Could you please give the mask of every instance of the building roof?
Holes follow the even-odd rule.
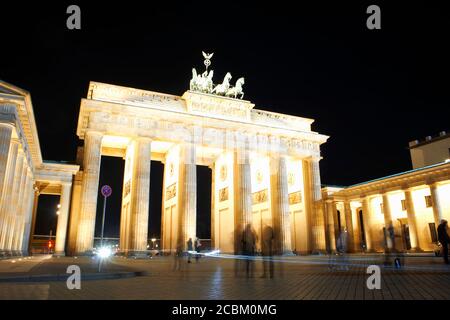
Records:
[[[424,141],[423,139],[422,141],[416,140],[409,142],[409,149],[412,149],[429,144],[441,140],[448,138],[450,138],[450,133],[445,131],[441,131],[439,135],[440,136],[431,137],[433,136],[427,136]]]

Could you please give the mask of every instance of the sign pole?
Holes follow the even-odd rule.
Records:
[[[105,250],[103,249],[104,229],[105,217],[106,209],[107,197],[108,197],[112,194],[112,190],[110,186],[106,185],[103,185],[101,189],[101,193],[104,197],[103,211],[102,220],[101,236],[100,251]],[[103,257],[101,253],[100,255],[99,264],[98,268],[98,272],[101,272],[101,269]]]
[[[100,248],[104,247],[103,246],[104,230],[105,216],[106,206],[107,198],[105,195],[104,198],[103,213],[102,220],[101,237],[101,241]]]

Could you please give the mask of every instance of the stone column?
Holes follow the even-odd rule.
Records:
[[[289,209],[289,203],[288,186],[286,162],[286,158],[282,156],[280,157],[272,157],[270,165],[271,166],[270,175],[272,214],[273,219],[275,223],[275,231],[276,229],[275,238],[278,245],[279,254],[292,254],[291,237],[291,231]]]
[[[391,250],[396,247],[395,246],[395,234],[393,239],[392,237],[391,239],[390,232],[390,228],[393,228],[393,224],[390,205],[389,200],[388,194],[383,192],[382,196],[383,210],[384,220],[386,233],[387,245],[387,250]]]
[[[348,244],[349,252],[354,252],[355,250],[355,243],[354,232],[351,205],[349,201],[344,201],[344,205],[345,221],[348,234]]]
[[[436,229],[439,225],[442,219],[442,211],[439,194],[437,189],[438,185],[435,183],[429,185],[433,208],[433,216]]]
[[[331,252],[336,251],[336,233],[335,226],[334,217],[336,213],[336,204],[335,202],[331,200],[327,200],[326,202],[327,218],[327,227],[330,246],[330,250]]]
[[[34,188],[33,174],[30,168],[28,168],[27,175],[26,193],[24,209],[24,215],[23,236],[19,244],[23,255],[29,255],[29,244],[33,215],[33,207],[35,195]]]
[[[72,184],[71,197],[70,211],[69,218],[68,241],[66,249],[66,253],[69,255],[74,255],[76,251],[76,244],[80,212],[81,205],[80,201],[81,197],[83,171],[78,171],[74,177]]]
[[[129,254],[136,255],[144,255],[147,249],[149,214],[149,210],[151,155],[151,139],[141,137],[143,138],[137,138],[134,142],[134,154],[131,185],[132,185],[130,205],[131,219],[130,230],[129,234],[130,240]]]
[[[372,251],[373,249],[371,230],[372,229],[371,222],[371,217],[370,200],[367,196],[362,199],[363,220],[364,228],[366,243],[366,247],[367,251]]]
[[[8,158],[4,184],[5,187],[3,191],[2,196],[0,203],[0,215],[1,219],[0,240],[0,251],[7,251],[7,235],[11,226],[10,223],[9,215],[11,211],[13,192],[14,178],[17,159],[18,154],[19,142],[17,139],[11,139]]]
[[[251,183],[251,173],[250,168],[249,153],[247,149],[241,148],[236,151],[234,155],[234,203],[235,225],[235,253],[242,253],[242,247],[241,243],[245,228],[248,225],[252,226],[252,206]]]
[[[9,226],[6,235],[5,249],[14,255],[16,253],[12,252],[13,238],[15,237],[16,227],[19,223],[18,208],[18,203],[20,191],[22,176],[24,159],[24,155],[23,151],[19,145],[18,157],[17,155],[13,184],[11,187],[11,201],[9,204],[7,211],[8,219],[7,219]]]
[[[37,210],[39,199],[40,192],[38,187],[34,185],[33,186],[33,192],[31,208],[32,208],[31,217],[31,225],[29,230],[28,239],[28,244],[23,244],[28,246],[28,251],[32,250],[33,235],[34,235],[36,220]]]
[[[69,217],[69,211],[71,192],[71,183],[62,183],[61,186],[60,204],[59,213],[57,220],[56,236],[55,243],[55,255],[65,256],[65,245],[66,241],[67,229]]]
[[[7,170],[8,158],[10,150],[11,138],[12,137],[13,125],[6,123],[0,123],[0,200],[3,193],[3,186],[5,185],[5,181]]]
[[[181,223],[179,232],[180,236],[178,237],[179,241],[183,241],[182,246],[183,248],[187,248],[187,243],[190,237],[194,245],[196,237],[196,221],[197,199],[196,151],[195,144],[187,143],[180,146],[180,164],[179,177],[180,199],[179,197],[180,215]]]
[[[215,181],[215,163],[210,166],[212,171],[211,180],[211,248],[213,249],[217,249],[216,244],[215,223],[215,193],[216,195],[215,188],[216,186]]]
[[[83,176],[81,200],[81,207],[79,223],[77,235],[76,248],[75,250],[79,255],[93,250],[95,227],[96,211],[98,191],[99,178],[101,158],[101,154],[102,134],[98,132],[88,131],[85,135],[84,148],[83,171]]]
[[[318,159],[304,160],[304,176],[306,173],[305,186],[306,200],[311,202],[306,206],[310,208],[311,241],[312,251],[313,253],[326,252],[325,230],[325,225],[323,209],[320,200],[322,199],[321,190],[321,185],[319,163]]]
[[[408,220],[409,232],[411,247],[412,250],[421,250],[420,247],[418,235],[417,230],[417,225],[414,205],[412,197],[412,189],[408,189],[404,191],[406,206]]]
[[[18,189],[18,194],[16,211],[16,221],[13,236],[11,248],[15,255],[21,255],[21,249],[20,244],[22,240],[23,236],[23,230],[25,218],[25,214],[24,213],[26,205],[27,185],[28,175],[28,164],[24,154],[24,160],[22,166],[21,172],[20,173],[21,177]]]

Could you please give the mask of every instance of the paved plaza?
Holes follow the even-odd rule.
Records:
[[[450,268],[442,264],[442,259],[426,256],[404,258],[404,267],[399,270],[381,267],[381,290],[369,290],[366,285],[367,278],[366,267],[371,264],[383,264],[383,255],[351,255],[342,267],[340,262],[334,261],[335,268],[330,268],[330,258],[326,256],[282,257],[273,259],[274,277],[263,277],[263,262],[260,257],[250,262],[247,274],[247,260],[224,255],[217,257],[202,257],[197,263],[194,259],[189,265],[184,257],[180,263],[177,271],[174,257],[155,257],[151,259],[137,260],[118,257],[111,258],[102,269],[102,276],[122,274],[130,274],[130,277],[90,280],[82,280],[80,290],[68,290],[65,280],[53,281],[32,280],[12,282],[10,278],[33,274],[38,280],[40,276],[64,274],[68,265],[76,264],[80,266],[83,275],[97,273],[97,260],[85,257],[81,258],[39,256],[28,259],[0,261],[0,299],[189,299],[199,300],[214,299],[255,300],[277,299],[309,300],[319,299],[328,300],[343,299],[347,300],[434,299],[450,299]]]

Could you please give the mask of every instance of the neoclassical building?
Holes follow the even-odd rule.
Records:
[[[42,158],[30,94],[26,91],[0,80],[0,255],[13,255],[28,254],[37,206],[39,194],[49,194],[60,195],[60,213],[57,227],[55,252],[62,254],[65,250],[65,241],[67,225],[69,220],[69,211],[73,178],[80,169],[78,165],[45,162]]]
[[[336,250],[336,240],[341,230],[347,230],[349,238],[349,247],[352,252],[383,252],[387,248],[405,252],[424,251],[432,251],[436,249],[437,236],[436,229],[442,219],[450,220],[450,161],[435,164],[344,188],[340,187],[329,187],[323,188],[323,205],[325,209],[325,214],[327,234],[327,249]],[[389,229],[392,225],[395,237],[390,236]]]
[[[437,223],[443,218],[450,218],[450,163],[440,163],[349,187],[321,187],[319,164],[321,158],[320,147],[329,138],[311,130],[312,120],[258,109],[249,101],[192,89],[178,96],[94,82],[90,83],[87,97],[81,100],[77,132],[84,145],[79,154],[82,160],[77,164],[45,162],[42,158],[30,94],[8,83],[0,82],[0,252],[5,255],[28,254],[40,194],[61,195],[54,253],[76,255],[88,253],[93,251],[101,156],[121,157],[125,162],[120,227],[120,250],[126,255],[139,255],[146,251],[148,242],[149,210],[149,201],[162,201],[161,243],[165,254],[186,247],[187,239],[196,237],[197,211],[196,166],[208,166],[212,173],[211,212],[211,235],[212,247],[226,253],[240,252],[240,240],[247,225],[251,226],[257,236],[256,249],[260,251],[263,230],[268,226],[274,230],[276,250],[278,254],[323,252],[336,250],[336,238],[344,228],[349,234],[351,251],[383,251],[386,246],[404,250],[433,250]],[[161,199],[150,199],[150,161],[160,161],[165,165]],[[385,228],[391,225],[395,228],[395,244],[386,235]]]
[[[2,239],[20,238],[20,246],[1,245],[4,252],[26,252],[39,193],[61,194],[61,204],[55,248],[58,253],[83,254],[93,250],[101,155],[125,158],[120,230],[120,250],[127,254],[139,254],[146,251],[150,201],[162,201],[161,237],[163,250],[168,253],[185,246],[188,239],[196,236],[197,211],[196,196],[196,171],[198,164],[212,169],[211,220],[212,247],[231,254],[239,251],[240,237],[245,227],[250,224],[258,237],[257,248],[261,248],[261,232],[266,225],[275,229],[275,242],[280,253],[322,251],[326,249],[323,209],[320,205],[321,189],[319,165],[320,147],[329,137],[311,131],[313,120],[255,109],[250,101],[188,90],[183,97],[93,82],[89,85],[88,96],[81,101],[77,134],[84,143],[81,166],[43,162],[41,157],[30,97],[27,92],[2,82],[1,108],[2,148],[1,172],[2,198]],[[164,162],[163,199],[149,199],[151,173],[149,164],[151,160]],[[16,230],[15,221],[18,214],[15,205],[19,196],[27,203],[20,212],[24,222]],[[27,184],[26,188],[19,187],[21,183]]]

